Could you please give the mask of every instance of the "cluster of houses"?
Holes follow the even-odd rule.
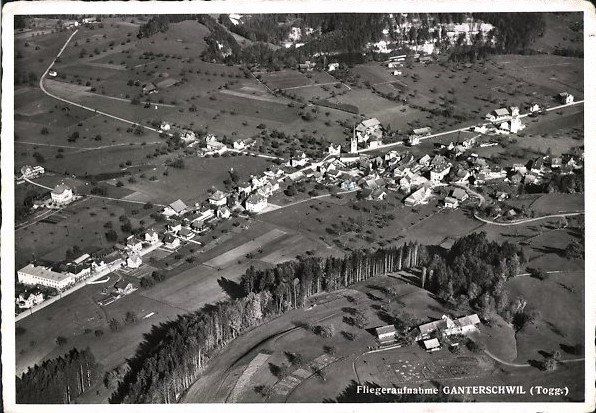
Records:
[[[332,156],[333,144],[329,149],[330,154],[325,161],[311,164],[306,157],[293,158],[290,162],[293,167],[303,166],[300,170],[287,176],[293,181],[312,179],[325,185],[337,186],[343,191],[360,191],[363,198],[370,200],[384,200],[389,190],[407,195],[404,201],[409,207],[427,203],[433,194],[433,187],[451,185],[455,187],[444,200],[445,207],[456,208],[469,197],[467,192],[458,186],[481,183],[489,180],[506,178],[506,171],[500,168],[489,166],[486,160],[473,154],[466,157],[465,152],[477,144],[477,136],[472,136],[455,144],[437,145],[434,153],[417,158],[408,151],[404,152],[390,151],[381,156],[374,157],[366,154],[351,154]]]
[[[521,121],[519,110],[519,107],[513,106],[505,108],[499,108],[489,113],[484,117],[487,121],[492,123],[493,127],[492,128],[488,128],[484,125],[476,127],[475,131],[482,133],[488,132],[489,130],[494,133],[503,133],[501,134],[517,133],[525,128],[525,126]],[[532,107],[536,107],[533,104]]]
[[[473,314],[453,319],[446,315],[444,315],[438,320],[423,324],[417,327],[417,334],[414,341],[419,342],[426,351],[431,352],[440,350],[441,346],[441,342],[448,341],[454,346],[458,345],[457,341],[448,340],[452,336],[465,336],[477,330],[480,320],[477,314]],[[375,334],[381,347],[386,346],[398,344],[397,332],[394,325],[387,325],[375,328]]]
[[[560,156],[544,156],[529,160],[526,164],[517,163],[512,165],[509,169],[508,174],[505,181],[515,185],[524,184],[538,184],[544,181],[545,178],[549,177],[554,173],[562,175],[567,175],[572,174],[584,167],[583,154],[579,156],[567,153]]]
[[[17,271],[17,278],[19,283],[29,286],[40,286],[52,288],[58,291],[65,291],[82,282],[94,280],[117,270],[138,268],[142,263],[142,257],[162,245],[155,231],[149,230],[144,235],[143,240],[133,235],[129,236],[124,244],[117,244],[112,248],[107,248],[90,253],[86,253],[73,260],[52,265],[44,265],[36,263],[30,263]],[[33,298],[21,296],[17,297],[17,304],[21,308],[29,308],[43,301],[43,294],[40,298],[37,293]]]
[[[20,169],[21,175],[18,179],[31,179],[36,178],[44,174],[45,170],[43,166],[37,165],[33,166],[27,165],[25,165]]]
[[[281,188],[279,183],[287,173],[282,169],[278,168],[274,170],[267,170],[260,176],[252,176],[249,180],[238,182],[232,190],[227,192],[216,189],[212,190],[206,202],[189,206],[180,199],[173,202],[165,207],[162,212],[166,219],[166,226],[161,237],[155,233],[151,235],[160,238],[165,248],[174,249],[178,247],[182,241],[189,241],[206,230],[207,225],[222,219],[229,219],[233,211],[239,212],[260,213],[268,206],[268,198]]]

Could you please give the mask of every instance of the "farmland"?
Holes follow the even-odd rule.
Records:
[[[72,349],[89,347],[98,364],[99,381],[76,402],[159,400],[170,402],[333,402],[360,401],[354,386],[366,383],[385,387],[416,386],[431,388],[461,384],[569,385],[567,397],[539,397],[530,401],[577,401],[583,399],[583,367],[585,264],[583,169],[584,111],[584,59],[569,51],[581,41],[572,17],[554,18],[534,46],[548,53],[494,54],[459,62],[443,51],[424,60],[411,54],[394,76],[379,52],[362,53],[361,64],[339,62],[333,71],[327,66],[341,54],[316,52],[316,68],[285,64],[297,47],[275,56],[266,53],[282,47],[262,41],[269,64],[246,61],[244,55],[229,57],[220,37],[238,39],[242,50],[252,52],[263,32],[241,37],[215,18],[166,22],[166,28],[156,29],[160,19],[144,16],[107,16],[99,22],[64,28],[54,19],[39,18],[15,36],[14,150],[17,210],[15,268],[34,262],[62,265],[87,252],[99,260],[111,253],[125,263],[98,282],[94,281],[20,320],[16,326],[16,374]],[[401,346],[385,348],[376,340],[375,327],[400,324],[410,335],[419,325],[448,315],[453,318],[477,313],[481,322],[460,347],[429,352],[408,337]],[[525,128],[517,134],[472,132],[488,112],[517,105]],[[503,249],[487,264],[478,256],[448,256],[460,239],[482,232],[488,248]],[[379,125],[384,141],[345,158],[356,125],[368,119]],[[31,207],[63,182],[78,198],[72,203]],[[399,251],[399,269],[379,271],[374,254]],[[183,374],[168,354],[185,356],[189,347],[199,355]],[[132,234],[154,247],[138,265],[127,261],[137,255]],[[411,203],[404,200],[422,186],[432,189],[430,199]],[[109,302],[119,281],[132,284],[136,291]],[[432,128],[419,144],[404,141],[414,128]],[[20,177],[23,165],[43,166],[46,171],[34,178]],[[453,188],[464,187],[468,196],[448,207]],[[451,169],[438,179],[429,159],[442,168],[441,157]],[[178,341],[176,335],[192,324],[196,334]],[[163,352],[171,343],[188,345],[183,351]],[[545,111],[527,116],[531,103],[538,103]],[[312,162],[294,167],[301,151]],[[559,357],[552,371],[543,366],[556,353]],[[562,104],[564,91],[573,94],[576,102]],[[172,371],[153,373],[167,359]],[[145,381],[147,398],[133,394]],[[188,208],[174,207],[163,209],[181,199]],[[479,139],[458,153],[467,138]],[[341,144],[341,155],[334,154],[330,144]],[[548,167],[532,172],[541,158]],[[472,401],[498,400],[485,394]],[[519,395],[510,401],[529,401],[529,396]],[[352,272],[347,256],[360,266]],[[223,58],[205,57],[215,49]],[[152,228],[161,242],[150,242]],[[130,367],[134,374],[118,383]],[[460,179],[456,167],[469,174]],[[163,379],[164,390],[153,391]],[[113,383],[103,377],[118,374]],[[155,31],[143,36],[139,28]]]
[[[446,350],[428,354],[416,345],[373,352],[367,351],[367,347],[375,343],[371,328],[384,323],[383,312],[401,312],[403,319],[414,317],[419,323],[426,320],[417,318],[422,313],[432,319],[450,311],[426,292],[396,276],[389,276],[334,293],[313,297],[307,310],[296,310],[251,331],[228,346],[227,351],[216,358],[205,373],[184,396],[183,402],[192,403],[208,401],[232,402],[319,402],[336,398],[354,381],[369,382],[388,387],[413,386],[431,387],[437,385],[446,386],[464,383],[485,384],[501,383],[525,385],[532,383],[569,383],[571,400],[581,396],[583,384],[580,380],[571,379],[572,373],[582,363],[572,363],[547,376],[530,366],[514,368],[501,363],[486,354],[472,352],[465,349],[455,356]],[[532,349],[558,347],[560,343],[573,343],[577,334],[582,334],[579,327],[566,326],[560,333],[564,338],[552,336],[552,341],[529,343],[529,332],[515,334],[505,322],[495,320],[490,327],[482,325],[477,340],[486,340],[487,350],[509,361],[524,363],[529,359],[542,357],[536,351],[527,352],[528,344]],[[354,311],[362,312],[367,323],[361,328],[346,324],[346,316]],[[329,325],[334,334],[326,339],[308,330],[308,326]],[[387,285],[399,289],[398,298],[390,299],[380,292]],[[549,305],[529,298],[541,310]],[[557,318],[545,311],[544,323]],[[292,361],[292,354],[300,354],[299,364]],[[315,365],[322,366],[323,373],[313,373]],[[516,285],[524,284],[525,279],[514,280]],[[532,293],[524,290],[524,296],[534,297]],[[545,331],[541,326],[537,325],[530,328]],[[521,394],[517,400],[529,400]],[[492,400],[481,396],[477,401]],[[573,305],[580,312],[582,305]]]

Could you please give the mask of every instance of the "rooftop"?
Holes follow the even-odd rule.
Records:
[[[60,282],[65,280],[71,278],[71,274],[54,272],[48,268],[41,266],[36,266],[33,264],[28,264],[28,265],[20,269],[19,272],[53,281]]]

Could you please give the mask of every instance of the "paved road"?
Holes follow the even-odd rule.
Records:
[[[437,133],[426,136],[420,138],[421,141],[454,133],[458,132],[469,131],[471,126],[468,126],[460,128],[451,130]],[[392,147],[397,146],[403,145],[405,142],[400,141],[398,142],[390,143],[381,145],[375,148],[367,148],[358,150],[357,153],[362,153],[369,152]],[[545,109],[547,112],[560,109],[569,107],[584,103],[584,99],[567,104],[559,105]],[[482,126],[487,126],[492,125],[492,122],[481,123]],[[519,115],[520,118],[526,117],[530,115],[529,113]]]
[[[474,217],[478,220],[487,224],[502,226],[510,226],[524,224],[531,222],[537,221],[550,218],[556,218],[574,216],[584,215],[586,213],[583,211],[579,212],[575,212],[555,214],[547,215],[539,217],[523,219],[518,220],[511,222],[498,222],[486,219],[481,217],[474,213]]]

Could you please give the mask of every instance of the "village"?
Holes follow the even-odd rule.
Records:
[[[26,285],[40,285],[64,292],[84,282],[91,282],[122,268],[131,270],[141,266],[143,256],[158,248],[174,251],[184,243],[194,242],[195,235],[203,233],[219,221],[229,219],[232,214],[242,214],[245,218],[279,208],[267,200],[282,187],[301,182],[314,182],[332,189],[336,193],[357,192],[358,197],[371,201],[383,201],[389,191],[401,194],[405,205],[411,207],[427,204],[432,197],[439,197],[444,208],[456,208],[469,203],[470,194],[477,199],[477,206],[484,206],[486,199],[478,189],[498,203],[517,193],[518,185],[539,184],[543,178],[555,173],[563,175],[572,174],[583,168],[583,154],[567,154],[561,157],[546,156],[527,160],[526,164],[516,163],[508,167],[492,164],[473,152],[474,148],[499,144],[493,139],[502,133],[513,134],[524,129],[518,107],[495,109],[484,118],[489,122],[465,130],[467,138],[447,144],[436,144],[433,152],[417,158],[407,149],[432,136],[429,128],[414,129],[403,141],[406,151],[391,150],[377,155],[368,153],[383,147],[383,127],[377,119],[366,119],[354,127],[349,152],[344,154],[340,145],[330,145],[327,155],[320,160],[309,159],[304,153],[299,153],[275,169],[269,169],[258,176],[252,176],[248,182],[235,180],[233,190],[226,192],[212,187],[208,200],[189,206],[179,198],[163,208],[164,224],[150,229],[143,234],[129,236],[122,244],[116,244],[113,250],[84,254],[71,262],[59,263],[59,271],[32,262],[18,271],[18,281]],[[197,156],[217,156],[229,152],[247,152],[254,143],[252,139],[234,141],[231,147],[219,141],[215,135],[207,134],[202,138],[203,144],[196,148]],[[50,193],[50,198],[34,201],[33,208],[58,209],[80,199],[67,185],[60,183]],[[31,308],[44,301],[43,294],[34,290],[27,298],[22,293],[16,298],[19,311]],[[26,165],[21,168],[20,180],[32,179],[45,173],[43,167]],[[191,148],[198,146],[199,140],[192,131],[181,129],[176,135]],[[493,208],[496,220],[502,213],[509,219],[517,216],[520,210]],[[505,182],[512,189],[508,191],[501,187],[490,192],[480,189],[495,182]],[[559,98],[562,105],[573,103],[573,96],[562,92]],[[528,107],[528,116],[538,113],[543,109],[534,104]],[[161,130],[168,133],[171,129],[170,124],[162,121]],[[233,169],[229,175],[235,176]]]
[[[519,13],[205,14],[190,15],[79,15],[23,17],[15,20],[14,188],[15,192],[14,291],[5,296],[15,305],[15,369],[19,402],[86,403],[277,403],[382,401],[357,392],[359,388],[414,386],[430,390],[459,385],[501,385],[515,379],[524,385],[569,383],[569,394],[556,400],[579,401],[583,395],[585,256],[583,27],[581,13],[529,13],[528,33],[519,30]],[[67,370],[91,359],[89,382],[68,391],[46,374],[65,360]],[[484,394],[472,401],[495,401]],[[391,401],[420,401],[406,397]]]

